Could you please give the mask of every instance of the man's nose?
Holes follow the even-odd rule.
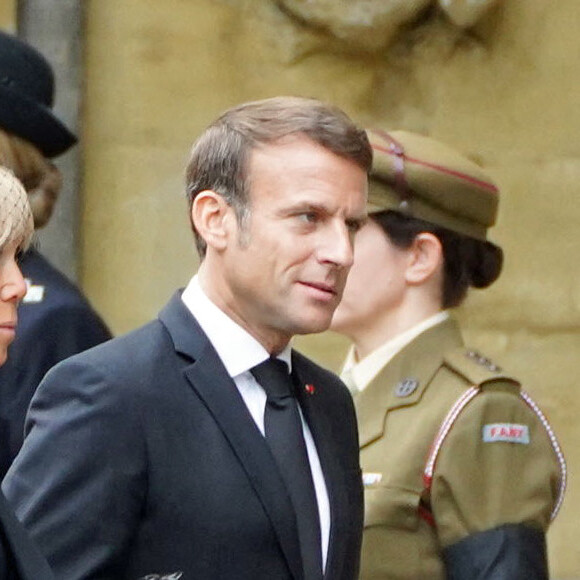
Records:
[[[332,263],[338,266],[349,268],[352,266],[354,258],[353,241],[353,234],[349,228],[344,224],[338,224],[328,229],[321,244],[319,251],[319,258],[321,262],[325,262]]]

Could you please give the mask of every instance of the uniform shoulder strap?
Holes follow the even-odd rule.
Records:
[[[478,351],[462,347],[448,352],[444,358],[444,364],[449,368],[464,378],[468,387],[476,387],[480,389],[493,388],[501,388],[519,397],[521,388],[519,381],[512,376],[504,372],[502,368],[488,358],[479,353]]]

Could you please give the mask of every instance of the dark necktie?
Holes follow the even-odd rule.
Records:
[[[306,580],[322,579],[321,538],[319,514],[312,475],[303,434],[302,424],[294,393],[294,387],[285,362],[275,358],[271,358],[251,369],[253,375],[266,392],[267,398],[264,419],[265,437],[276,460],[286,485],[296,514],[301,551]]]

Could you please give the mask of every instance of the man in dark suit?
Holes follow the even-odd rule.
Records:
[[[17,520],[3,495],[0,494],[0,580],[53,580],[53,575],[46,561],[23,528],[21,523]]]
[[[153,323],[67,360],[49,372],[32,401],[23,448],[4,481],[4,491],[61,580],[109,578],[137,580],[153,573],[172,578],[220,580],[354,580],[358,573],[363,508],[355,416],[349,392],[336,377],[291,349],[291,336],[325,330],[339,301],[353,260],[353,237],[366,218],[367,173],[373,157],[365,134],[339,110],[310,99],[284,97],[243,104],[224,113],[195,142],[187,170],[187,189],[191,221],[202,261],[198,272],[183,292],[177,292]]]

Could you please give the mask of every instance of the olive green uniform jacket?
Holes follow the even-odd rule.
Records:
[[[453,320],[448,320],[425,331],[396,355],[364,390],[354,397],[359,422],[362,470],[365,487],[365,526],[363,539],[361,580],[390,579],[436,580],[447,578],[441,551],[471,535],[507,524],[521,524],[545,531],[558,508],[563,490],[565,465],[556,441],[551,438],[540,417],[521,396],[519,383],[506,375],[488,360],[465,349],[458,327]],[[440,429],[453,406],[458,416],[449,422],[435,447],[439,452],[428,458]],[[429,460],[433,468],[425,474]]]

